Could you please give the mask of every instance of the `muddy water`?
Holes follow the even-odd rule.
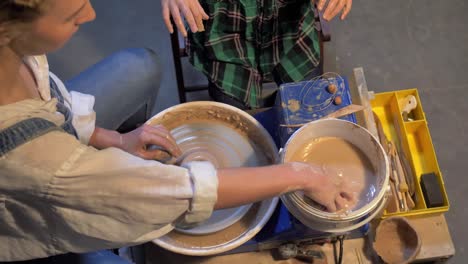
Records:
[[[289,161],[297,161],[309,163],[321,166],[325,173],[332,178],[336,185],[347,184],[348,190],[354,194],[355,199],[347,204],[345,211],[357,210],[366,204],[372,201],[376,194],[376,182],[375,171],[369,160],[361,150],[347,141],[343,139],[332,137],[319,138],[307,143],[289,158]],[[305,201],[314,206],[319,206],[306,197]]]

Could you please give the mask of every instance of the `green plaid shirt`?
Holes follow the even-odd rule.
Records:
[[[201,71],[218,87],[225,93],[244,102],[249,106],[254,108],[259,107],[259,101],[263,82],[275,80],[282,83],[287,82],[300,81],[314,70],[319,63],[319,45],[318,36],[314,21],[314,7],[310,0],[201,0],[201,4],[210,17],[205,23],[205,31],[188,35],[187,48],[190,59],[195,68]]]

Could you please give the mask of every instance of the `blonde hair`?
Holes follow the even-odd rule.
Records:
[[[33,20],[39,16],[43,10],[44,7],[47,0],[0,0],[0,25],[4,23],[14,23],[29,22]]]

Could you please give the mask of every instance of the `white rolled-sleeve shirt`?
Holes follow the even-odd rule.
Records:
[[[29,99],[0,107],[0,132],[5,129],[23,120],[34,117],[44,118],[60,126],[65,119],[56,109],[57,100],[50,96],[49,76],[54,79],[73,114],[73,124],[80,139],[61,131],[53,131],[35,138],[0,157],[0,261],[10,261],[32,259],[70,252],[78,253],[142,243],[159,237],[171,231],[177,223],[190,224],[206,220],[211,214],[217,198],[218,181],[215,168],[208,162],[195,162],[187,164],[185,168],[163,164],[156,161],[142,159],[117,148],[98,150],[87,145],[95,127],[94,96],[68,91],[63,83],[54,75],[50,73],[45,55],[24,59],[34,73],[42,99]]]

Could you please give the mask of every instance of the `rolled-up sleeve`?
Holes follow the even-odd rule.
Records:
[[[50,76],[54,81],[63,97],[65,105],[70,108],[71,112],[73,113],[72,118],[72,123],[77,133],[79,139],[81,143],[87,145],[93,133],[95,128],[96,118],[96,114],[94,110],[95,99],[94,95],[86,94],[74,91],[69,92],[66,88],[64,83],[54,74],[51,72],[49,72]]]
[[[76,157],[72,157],[56,174],[50,185],[50,196],[57,202],[65,201],[70,205],[80,209],[96,213],[109,215],[123,222],[137,222],[153,224],[169,224],[183,215],[183,219],[179,219],[189,224],[204,221],[210,216],[217,198],[217,192],[218,182],[215,168],[208,162],[191,162],[182,167],[162,164],[156,161],[142,159],[115,148],[110,148],[98,151],[88,147],[80,147],[75,153]]]
[[[73,116],[72,123],[76,130],[78,135],[79,140],[84,144],[88,144],[91,137],[95,129],[96,115],[94,108],[95,99],[92,95],[80,93],[75,91],[70,91],[71,101],[71,109]]]
[[[188,225],[201,222],[211,216],[217,197],[218,180],[215,168],[210,162],[191,162],[184,165],[184,167],[188,168],[191,178],[193,189],[193,198],[189,209],[185,215],[184,221],[181,225],[187,224]]]
[[[194,162],[187,164],[186,168],[163,164],[156,161],[142,159],[115,148],[99,150],[81,144],[70,136],[60,132],[52,132],[40,138],[44,142],[55,142],[48,146],[56,155],[64,156],[62,148],[68,148],[67,157],[59,168],[54,173],[48,185],[46,195],[47,203],[53,212],[57,246],[63,250],[81,252],[103,248],[108,248],[140,243],[155,239],[172,230],[176,223],[185,223],[189,224],[206,220],[210,216],[217,198],[218,181],[215,168],[208,162]]]

